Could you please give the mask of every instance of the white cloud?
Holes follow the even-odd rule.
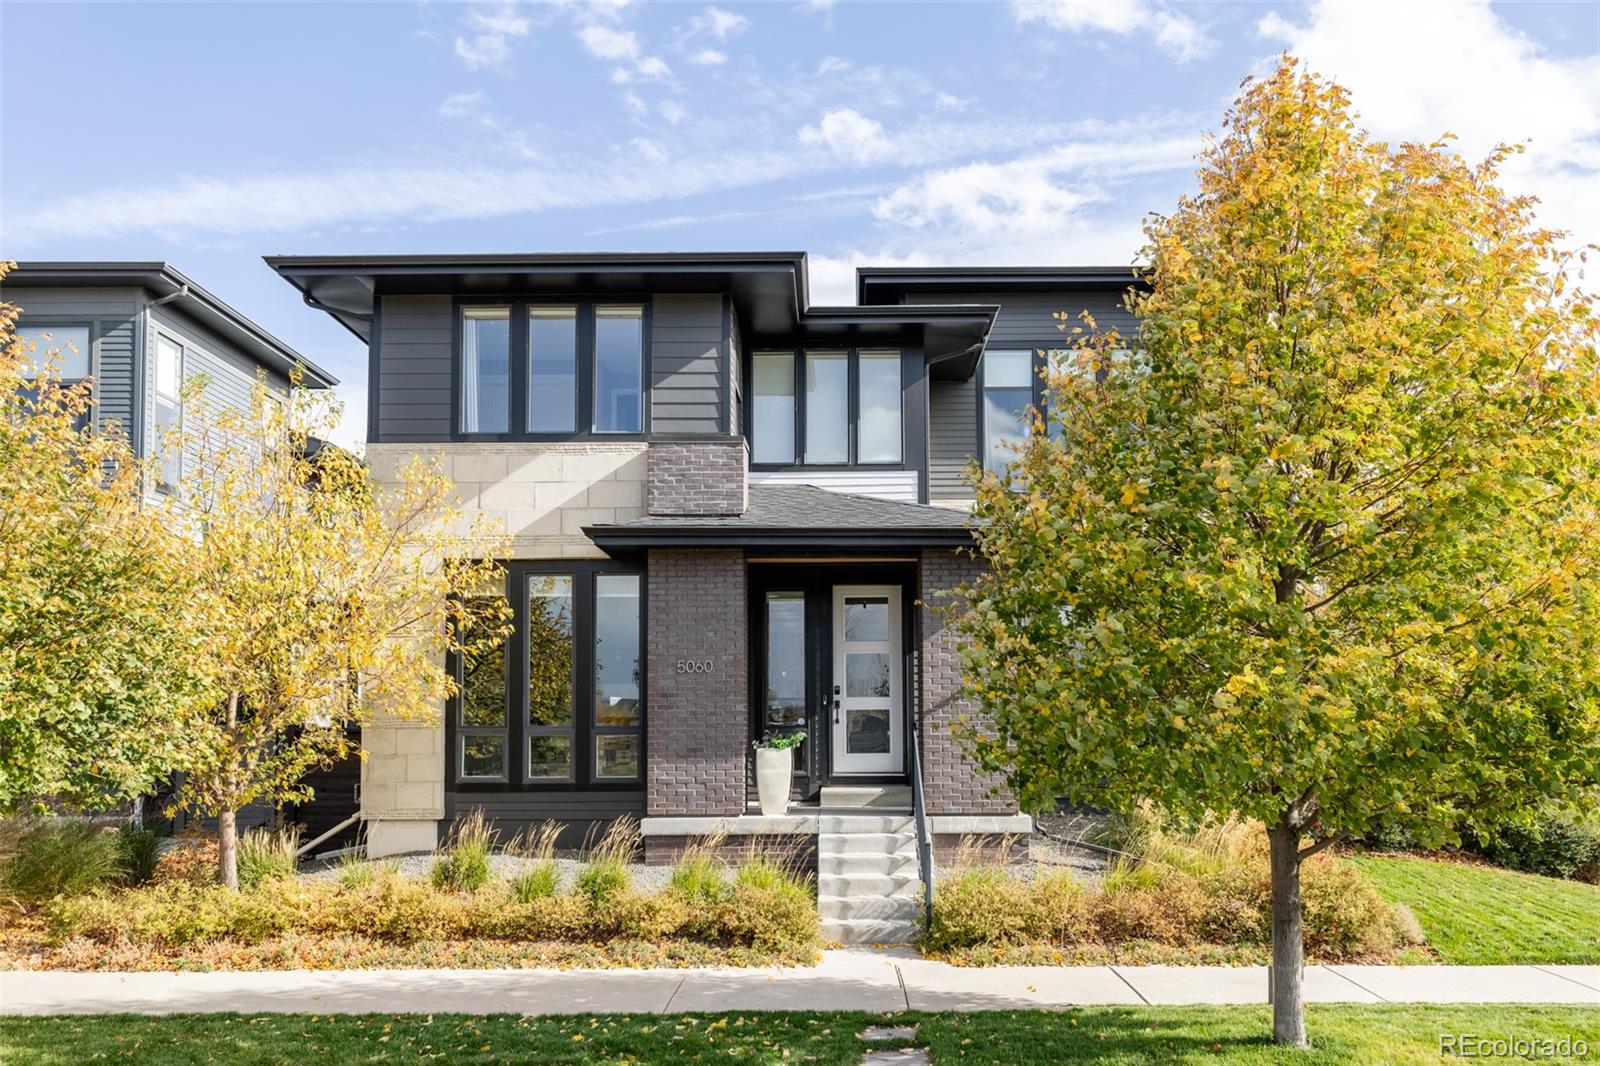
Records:
[[[710,48],[704,48],[692,53],[689,57],[689,62],[696,65],[705,66],[716,66],[726,63],[728,56],[723,52]]]
[[[816,125],[807,125],[800,130],[798,136],[802,144],[824,147],[838,157],[857,163],[869,163],[886,159],[894,155],[894,145],[885,134],[882,124],[849,108],[827,112]]]
[[[454,52],[470,70],[491,69],[504,69],[510,57],[510,39],[526,36],[531,28],[529,19],[521,15],[512,3],[477,4],[467,13],[467,23],[473,32],[455,37]]]
[[[661,103],[658,110],[663,118],[672,126],[678,126],[688,115],[688,111],[675,101],[667,100]]]
[[[970,99],[959,97],[949,93],[940,91],[935,94],[934,101],[936,109],[944,111],[963,111],[972,103]]]
[[[749,20],[743,16],[713,6],[707,8],[703,13],[690,19],[685,28],[685,38],[702,34],[708,35],[720,41],[725,41],[731,35],[741,32],[749,26]]]
[[[621,31],[598,25],[588,25],[579,29],[578,36],[591,55],[604,60],[635,59],[640,55],[640,48],[636,34],[631,31]]]
[[[615,83],[627,83],[634,72],[644,77],[662,79],[670,77],[670,70],[665,62],[657,57],[644,54],[637,35],[632,31],[615,29],[605,26],[591,23],[580,28],[577,35],[590,55],[602,60],[626,62],[631,65],[631,70],[627,67],[616,68],[611,75]]]
[[[1147,0],[1012,0],[1012,14],[1018,24],[1040,23],[1050,28],[1074,33],[1099,32],[1128,36],[1137,32],[1150,34],[1159,49],[1182,62],[1208,54],[1215,46],[1201,25],[1187,15],[1163,3],[1152,3]]]
[[[440,103],[437,109],[440,115],[451,118],[465,118],[482,119],[488,99],[482,91],[473,91],[453,94]]]
[[[668,158],[667,152],[657,143],[649,139],[641,137],[631,139],[630,144],[641,157],[652,162],[661,162]]]
[[[1258,23],[1261,36],[1283,42],[1313,69],[1349,88],[1361,124],[1388,141],[1431,141],[1447,131],[1458,135],[1457,149],[1471,161],[1484,157],[1497,143],[1527,141],[1526,152],[1507,161],[1501,173],[1509,190],[1540,196],[1542,223],[1570,230],[1581,243],[1600,239],[1600,209],[1595,208],[1595,191],[1600,188],[1600,53],[1569,57],[1554,57],[1499,18],[1483,0],[1432,0],[1380,5],[1341,1],[1311,6],[1302,23],[1271,12]],[[1383,31],[1372,32],[1380,17]]]
[[[636,93],[628,92],[622,95],[621,99],[625,107],[636,117],[643,117],[648,112],[648,106],[645,100]]]

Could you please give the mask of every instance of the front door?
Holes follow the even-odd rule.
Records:
[[[833,589],[833,652],[831,697],[832,769],[835,775],[877,775],[902,773],[904,766],[903,695],[902,691],[900,587],[896,586],[836,585]]]

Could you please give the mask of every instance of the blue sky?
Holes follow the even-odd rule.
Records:
[[[1151,0],[1087,0],[1065,3],[913,4],[781,3],[0,4],[0,254],[21,259],[167,259],[346,381],[347,437],[360,433],[365,354],[357,340],[306,306],[259,261],[261,254],[590,250],[797,249],[810,252],[815,300],[848,303],[856,263],[1127,263],[1136,255],[1142,216],[1167,209],[1190,187],[1194,155],[1244,76],[1264,70],[1286,48],[1350,87],[1365,124],[1391,140],[1457,133],[1462,152],[1479,156],[1498,140],[1532,141],[1507,172],[1510,185],[1543,197],[1545,222],[1600,240],[1600,4],[1437,3],[1177,4]]]

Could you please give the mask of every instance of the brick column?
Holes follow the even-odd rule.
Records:
[[[930,815],[1007,815],[1017,813],[1017,805],[1000,775],[981,774],[953,736],[950,727],[960,719],[980,720],[977,702],[962,696],[958,635],[937,607],[954,601],[946,591],[973,578],[985,565],[979,559],[951,550],[924,550],[921,558],[919,599],[920,665],[923,706],[921,735],[924,785]]]
[[[743,437],[725,441],[651,442],[648,452],[647,509],[649,514],[691,516],[740,515],[746,510],[748,502],[748,449]]]
[[[748,710],[746,567],[741,549],[698,550],[652,549],[648,561],[647,814],[653,816],[739,815],[745,812]],[[678,673],[678,661],[711,662],[709,671]]]

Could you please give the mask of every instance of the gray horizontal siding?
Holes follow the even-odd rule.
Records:
[[[375,440],[418,442],[450,440],[452,425],[452,353],[453,301],[447,296],[387,296],[382,298],[376,339],[378,356],[375,381],[370,386],[376,410]]]
[[[728,359],[723,349],[723,300],[720,294],[698,295],[670,295],[655,296],[651,306],[651,331],[649,361],[651,389],[651,431],[655,434],[713,434],[721,431]]]
[[[645,815],[645,795],[641,790],[592,790],[536,792],[465,792],[447,791],[445,795],[445,821],[452,822],[475,808],[482,808],[484,815],[497,825],[501,843],[543,821],[554,821],[566,824],[559,842],[561,847],[580,847],[591,834],[598,836],[610,822],[623,817],[639,820]]]
[[[217,429],[222,412],[229,410],[250,414],[253,402],[253,390],[259,373],[265,368],[222,338],[166,306],[147,311],[149,330],[144,350],[154,352],[156,333],[165,333],[183,347],[183,373],[185,384],[204,378],[204,392],[194,399],[186,395],[183,412],[184,472],[195,470],[202,453],[234,448],[239,443],[220,439]],[[143,426],[154,426],[154,359],[145,359],[143,373]],[[280,395],[288,390],[288,377],[272,370],[265,375],[267,386]],[[150,431],[143,444],[150,451],[159,444]]]
[[[90,324],[92,334],[91,373],[96,379],[97,423],[103,426],[114,423],[133,439],[137,440],[135,423],[137,388],[137,322],[142,294],[136,288],[0,288],[0,295],[23,308],[22,324],[41,319],[60,321],[76,320]]]
[[[976,377],[965,381],[930,381],[929,419],[929,500],[973,498],[974,493],[966,474],[966,465],[973,455],[978,437]]]

